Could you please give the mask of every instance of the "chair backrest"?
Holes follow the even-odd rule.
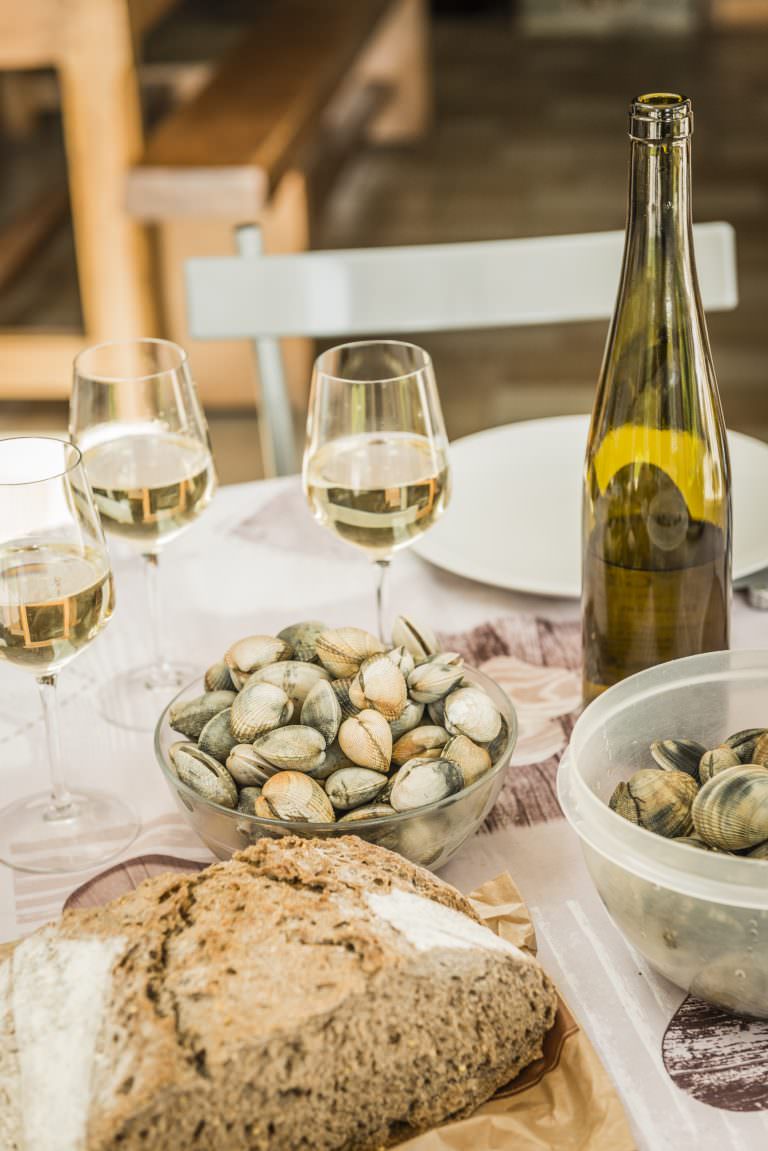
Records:
[[[238,230],[239,256],[190,259],[186,265],[189,329],[193,339],[254,339],[261,369],[263,414],[273,427],[271,454],[278,473],[292,469],[294,456],[285,439],[289,423],[284,382],[276,377],[275,338],[292,336],[331,337],[487,328],[604,319],[613,313],[625,234],[620,231],[467,243],[261,255],[258,228],[246,225]],[[694,243],[703,303],[706,310],[728,310],[738,302],[734,231],[729,224],[720,222],[694,225]],[[279,445],[273,433],[279,426]]]

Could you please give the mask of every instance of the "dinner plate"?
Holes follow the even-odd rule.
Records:
[[[419,540],[414,549],[426,560],[457,575],[502,588],[547,596],[576,597],[580,594],[581,512],[582,468],[590,417],[579,415],[527,421],[491,429],[455,441],[449,450],[454,482],[451,503],[443,518]],[[738,580],[768,566],[768,518],[765,511],[765,494],[768,489],[768,444],[735,432],[729,432],[733,485],[734,529],[733,578]]]

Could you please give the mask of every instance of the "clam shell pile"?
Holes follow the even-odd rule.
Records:
[[[704,850],[764,860],[768,860],[768,729],[752,728],[733,733],[718,746],[708,749],[692,739],[671,739],[656,741],[649,746],[652,765],[636,771],[630,779],[617,785],[609,802],[611,808],[626,819],[652,832]]]
[[[170,707],[169,725],[184,738],[169,747],[170,762],[179,779],[205,799],[245,814],[291,822],[349,823],[415,810],[463,790],[489,771],[507,746],[507,723],[488,694],[465,678],[461,655],[440,651],[434,635],[405,617],[397,618],[389,649],[370,633],[355,627],[328,628],[319,621],[296,622],[275,636],[255,635],[241,638],[205,673],[205,693]]]

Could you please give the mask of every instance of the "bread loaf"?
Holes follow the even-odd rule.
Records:
[[[101,909],[66,912],[59,923],[34,933],[0,961],[0,1148],[16,1151],[318,1151],[381,1148],[448,1118],[469,1112],[541,1054],[543,1036],[555,1017],[555,993],[538,964],[479,924],[467,900],[433,876],[384,850],[349,837],[332,840],[264,840],[231,860],[191,876],[160,876]]]

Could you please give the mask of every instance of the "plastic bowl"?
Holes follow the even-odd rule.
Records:
[[[205,690],[201,677],[182,690],[162,714],[155,732],[155,749],[158,762],[178,805],[202,840],[218,858],[224,859],[262,838],[290,835],[329,838],[353,834],[367,841],[393,850],[415,863],[434,869],[443,867],[483,822],[495,803],[517,739],[517,719],[508,696],[492,679],[475,669],[466,668],[465,680],[482,688],[489,694],[506,721],[509,733],[507,744],[491,770],[461,792],[416,810],[354,823],[301,823],[246,815],[207,801],[178,779],[171,765],[168,748],[182,737],[169,726],[168,715],[171,706],[178,701],[194,698]]]
[[[608,912],[627,939],[656,970],[683,989],[718,1006],[747,1015],[768,1018],[768,862],[712,853],[658,836],[623,819],[607,806],[615,785],[649,762],[648,746],[653,739],[690,737],[710,747],[718,744],[729,734],[747,727],[768,726],[768,651],[715,652],[670,662],[627,679],[596,699],[579,718],[558,774],[558,794],[563,811],[580,838],[588,869]]]

